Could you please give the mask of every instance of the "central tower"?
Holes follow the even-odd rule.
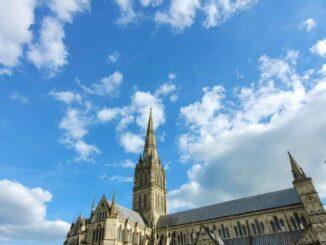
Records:
[[[144,149],[143,154],[141,155],[135,168],[134,178],[133,199],[133,210],[141,214],[148,226],[152,227],[156,225],[158,218],[162,215],[166,214],[166,180],[164,168],[159,158],[157,149],[152,116],[152,109],[150,111]]]

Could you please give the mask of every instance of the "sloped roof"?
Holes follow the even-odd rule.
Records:
[[[251,243],[249,237],[244,237],[232,239],[228,239],[224,240],[223,241],[225,245],[267,245],[265,244],[272,245],[285,245],[294,244],[299,241],[300,238],[302,237],[303,231],[299,230],[298,231],[284,232],[275,233],[271,234],[267,234],[255,236],[251,238]]]
[[[136,222],[141,225],[144,226],[146,226],[145,225],[144,221],[140,214],[134,211],[122,206],[118,205],[117,204],[118,212],[118,217],[122,217],[123,218],[128,219],[133,222],[136,223]]]
[[[165,215],[160,217],[158,221],[158,228],[170,227],[189,223],[198,222],[206,220],[224,217],[234,215],[262,210],[270,209],[301,203],[298,194],[294,188],[286,189],[268,193],[253,196],[234,200],[225,202],[202,207],[184,211],[174,213]]]

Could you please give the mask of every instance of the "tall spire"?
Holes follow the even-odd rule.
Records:
[[[148,123],[146,136],[144,150],[143,156],[144,158],[148,158],[150,157],[153,159],[158,159],[158,154],[157,149],[155,136],[154,129],[153,121],[152,116],[152,108],[150,108],[149,118]]]
[[[114,191],[111,204],[111,215],[114,216],[117,214],[117,210],[115,198],[115,191],[116,193],[115,189]]]
[[[288,153],[291,165],[292,172],[294,180],[303,179],[307,178],[306,174],[305,173],[302,168],[301,168],[297,162],[292,156],[290,152],[288,150]]]

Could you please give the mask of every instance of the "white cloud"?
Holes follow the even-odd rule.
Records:
[[[94,87],[94,92],[99,95],[108,95],[113,97],[118,95],[119,91],[119,88],[123,80],[123,74],[121,74],[118,70],[111,75],[107,77],[102,78],[99,83],[95,84],[94,83],[93,89]]]
[[[204,89],[202,99],[180,109],[180,115],[186,123],[186,133],[179,136],[179,149],[183,160],[197,163],[188,173],[188,181],[179,188],[170,192],[169,197],[173,208],[186,208],[279,189],[291,186],[292,177],[286,151],[290,150],[301,164],[308,175],[312,176],[318,190],[322,197],[326,197],[325,169],[321,167],[326,156],[323,147],[326,141],[320,134],[326,130],[326,115],[324,111],[326,103],[326,77],[316,78],[316,74],[311,74],[309,88],[305,87],[305,78],[296,71],[296,63],[299,55],[292,51],[283,58],[273,59],[264,55],[259,60],[259,69],[261,73],[261,77],[257,84],[235,90],[236,93],[226,96],[227,91],[218,85]]]
[[[251,7],[259,1],[257,0],[238,0],[234,1],[224,0],[210,0],[204,5],[203,9],[207,17],[203,24],[207,28],[214,27],[225,21],[233,14],[237,12],[242,11]]]
[[[169,73],[168,78],[170,81],[174,80],[176,78],[176,74],[174,73]]]
[[[131,168],[131,169],[135,168],[136,163],[129,159],[127,159],[121,162],[110,164],[108,166],[118,167],[127,168]]]
[[[124,150],[129,153],[135,153],[137,154],[141,152],[144,145],[144,141],[142,137],[136,134],[129,132],[125,132],[120,135],[119,142],[122,147],[123,145]]]
[[[319,73],[325,76],[326,76],[326,64],[323,64],[321,68],[318,72]]]
[[[133,177],[129,176],[125,176],[119,175],[108,176],[105,174],[104,174],[100,177],[102,180],[106,180],[120,182],[131,182],[129,183],[133,182]]]
[[[84,11],[89,9],[89,7],[91,0],[50,0],[49,4],[49,8],[57,15],[57,17],[63,21],[68,22],[72,22],[73,15],[79,12],[84,12]]]
[[[32,33],[30,28],[34,23],[34,10],[36,7],[36,0],[0,0],[0,64],[8,68],[8,69],[14,67],[19,64],[19,59],[23,54],[23,50],[25,45],[29,44],[32,39]]]
[[[49,94],[54,98],[57,100],[69,105],[73,103],[81,103],[82,99],[79,93],[74,92],[70,91],[62,91],[58,92],[54,90],[51,90]]]
[[[108,62],[112,63],[116,63],[118,60],[120,56],[120,53],[117,51],[114,52],[107,57]]]
[[[40,32],[40,37],[39,42],[30,45],[30,48],[28,52],[28,59],[39,69],[44,68],[49,71],[50,77],[54,75],[67,63],[67,59],[68,53],[66,48],[63,42],[65,35],[62,22],[55,18],[49,16],[44,18],[42,22],[42,26]]]
[[[305,31],[309,32],[316,27],[316,23],[314,19],[313,18],[309,18],[299,24],[299,28],[302,29],[306,30]]]
[[[141,5],[145,7],[151,6],[156,7],[162,4],[163,0],[140,0]]]
[[[123,74],[118,71],[115,71],[114,73],[108,76],[104,77],[98,82],[93,84],[89,87],[83,84],[77,79],[77,82],[84,92],[90,94],[104,96],[106,95],[112,97],[117,97],[119,94],[119,89],[123,81]]]
[[[115,0],[116,4],[119,6],[120,10],[120,16],[118,20],[116,21],[120,24],[127,24],[134,21],[136,17],[136,13],[134,12],[133,5],[133,0]]]
[[[310,50],[313,54],[318,55],[322,57],[326,57],[326,39],[325,39],[317,41],[313,46],[312,46]]]
[[[112,120],[118,116],[120,112],[120,108],[103,108],[97,113],[97,117],[100,122],[107,122]]]
[[[68,108],[64,117],[59,124],[59,128],[65,130],[65,134],[63,140],[62,138],[62,143],[73,149],[77,152],[78,156],[76,159],[78,161],[82,160],[83,161],[91,161],[92,159],[91,157],[92,155],[100,153],[99,149],[94,145],[89,144],[84,141],[83,138],[88,132],[86,127],[89,123],[89,118],[85,114],[85,112],[75,108]]]
[[[176,85],[170,82],[162,84],[155,92],[155,95],[158,96],[165,96],[170,94],[176,91]]]
[[[238,0],[234,1],[226,0],[209,0],[205,1],[195,0],[171,0],[171,3],[168,12],[164,12],[158,11],[155,15],[155,21],[159,23],[170,24],[173,29],[178,32],[186,28],[191,26],[194,22],[198,11],[202,11],[207,16],[203,24],[206,28],[214,27],[220,24],[228,19],[231,15],[235,13],[249,8],[259,1],[257,0]]]
[[[0,181],[0,240],[13,240],[17,239],[36,240],[44,240],[52,243],[55,241],[63,239],[70,226],[69,224],[61,220],[50,220],[46,219],[46,213],[47,203],[52,200],[52,196],[50,192],[39,187],[37,188],[29,188],[19,183],[4,179]]]
[[[154,127],[156,128],[165,122],[165,117],[163,101],[167,96],[170,96],[170,100],[176,100],[177,98],[171,98],[176,89],[176,86],[170,82],[168,82],[160,86],[154,93],[137,90],[134,93],[131,98],[131,102],[127,106],[109,108],[105,107],[97,112],[97,120],[103,123],[111,121],[117,118],[119,119],[116,129],[118,136],[119,142],[126,152],[136,153],[140,153],[143,147],[144,142],[142,137],[145,133],[147,126],[150,108],[152,108]],[[136,133],[130,131],[128,128],[131,124],[136,124],[139,128]]]
[[[10,99],[14,101],[16,101],[22,104],[26,105],[30,103],[29,98],[25,96],[15,93],[13,93],[10,95]]]
[[[155,21],[159,23],[166,24],[170,24],[174,30],[178,32],[181,31],[185,28],[190,27],[193,23],[196,16],[197,9],[201,8],[200,7],[200,1],[198,0],[171,0],[171,4],[168,12],[157,12],[155,15]]]

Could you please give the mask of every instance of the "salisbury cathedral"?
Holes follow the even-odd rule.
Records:
[[[174,245],[193,244],[257,245],[264,244],[274,245],[301,244],[326,244],[326,213],[311,178],[307,176],[296,160],[289,153],[289,160],[293,176],[293,188],[286,189],[215,204],[175,213],[167,214],[167,202],[166,179],[165,171],[158,154],[154,131],[152,115],[150,111],[144,150],[135,168],[134,179],[132,210],[118,205],[114,195],[110,202],[104,194],[95,208],[94,204],[88,217],[78,217],[71,226],[64,245],[90,244],[95,245],[105,245],[140,244]]]

